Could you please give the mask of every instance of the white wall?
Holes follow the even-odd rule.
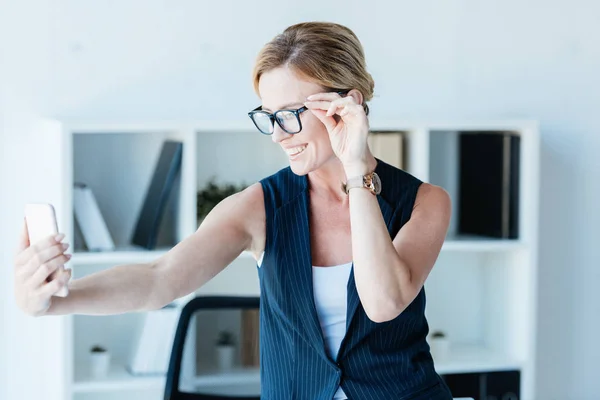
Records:
[[[595,250],[598,240],[600,184],[600,143],[598,113],[600,86],[599,5],[598,1],[518,0],[386,1],[366,2],[278,1],[247,2],[243,1],[107,1],[99,2],[14,0],[0,14],[1,37],[7,47],[0,76],[9,120],[2,137],[1,184],[0,265],[10,266],[23,203],[32,199],[51,199],[57,192],[50,184],[52,174],[52,143],[48,143],[32,129],[33,115],[77,117],[157,117],[228,118],[233,112],[242,115],[256,104],[250,81],[251,65],[260,46],[287,25],[304,20],[332,20],[349,25],[362,40],[376,84],[376,97],[372,104],[373,116],[395,118],[535,118],[541,120],[542,146],[540,293],[538,399],[594,399],[600,388],[597,372],[600,293],[596,290],[600,275]],[[55,321],[26,319],[15,310],[12,292],[6,290],[6,310],[10,323],[2,331],[11,337],[9,398],[42,398],[40,387],[26,386],[27,395],[17,394],[17,388],[52,370],[52,352],[43,346]],[[42,363],[35,365],[38,353],[42,353]],[[0,281],[10,285],[12,277]]]

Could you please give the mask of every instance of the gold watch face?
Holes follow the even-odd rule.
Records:
[[[379,177],[376,173],[372,172],[371,188],[376,195],[379,195],[381,192],[381,188],[382,186],[381,181]]]

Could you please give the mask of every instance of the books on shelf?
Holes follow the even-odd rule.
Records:
[[[132,244],[140,246],[150,250],[156,247],[158,232],[167,203],[176,179],[180,171],[183,152],[183,143],[178,141],[166,140],[162,146],[160,154],[137,221],[132,238]]]
[[[144,376],[145,375],[163,375],[167,373],[174,338],[180,314],[180,309],[173,303],[158,310],[146,312],[143,328],[135,346],[135,352],[127,368],[132,375]]]
[[[115,247],[114,243],[98,205],[92,189],[84,183],[80,182],[75,182],[73,190],[73,203],[75,220],[77,224],[78,232],[83,240],[86,248],[90,251],[112,251]]]
[[[404,136],[403,132],[397,131],[371,131],[368,136],[368,144],[373,156],[389,164],[398,168],[403,169],[404,165]]]
[[[509,132],[491,132],[460,132],[459,137],[459,193],[458,216],[458,234],[472,234],[507,239],[517,239],[519,235],[519,198],[520,136]]]

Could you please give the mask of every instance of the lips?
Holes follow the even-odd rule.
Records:
[[[299,146],[284,148],[285,152],[287,153],[289,157],[293,157],[297,156],[303,152],[306,149],[307,145],[299,145]]]
[[[306,148],[306,146],[298,146],[300,147],[289,148],[291,149],[286,149],[287,154],[291,156],[293,156],[299,154],[305,150]]]

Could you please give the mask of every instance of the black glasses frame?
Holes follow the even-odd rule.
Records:
[[[302,131],[302,123],[300,118],[300,114],[309,109],[305,106],[301,107],[297,109],[286,109],[278,110],[273,113],[269,113],[266,111],[262,110],[262,106],[258,106],[258,107],[248,113],[248,115],[256,127],[262,134],[267,135],[272,135],[274,131],[274,127],[275,121],[283,131],[289,134],[296,134]],[[281,112],[292,112],[295,116],[298,123],[299,128],[297,131],[293,132],[286,129],[277,117],[277,114]],[[268,116],[270,120],[271,124],[271,132],[264,132],[258,125],[254,118],[255,114],[262,114]],[[338,94],[343,97],[351,90],[342,90],[340,91],[334,91]]]

